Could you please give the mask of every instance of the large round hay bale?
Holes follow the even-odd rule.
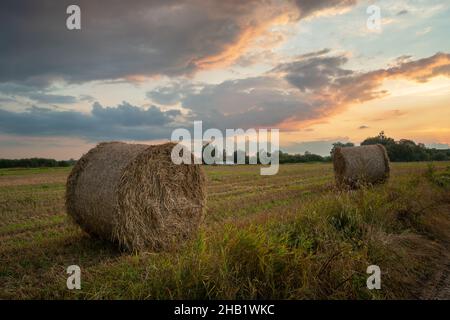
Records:
[[[378,144],[376,145],[367,145],[355,147],[337,147],[333,153],[333,162],[336,181],[339,186],[346,185],[352,187],[357,187],[362,184],[369,184],[382,183],[388,179],[390,171],[389,159],[386,150],[383,145]]]
[[[86,154],[77,162],[67,180],[66,202],[67,212],[80,227],[91,235],[110,240],[129,250],[138,251],[143,249],[162,250],[168,249],[195,233],[203,217],[206,196],[204,175],[199,165],[175,164],[171,161],[171,150],[175,144],[171,143],[150,146],[138,144],[129,144],[118,142],[101,143]]]

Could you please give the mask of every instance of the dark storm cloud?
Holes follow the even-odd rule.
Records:
[[[33,106],[24,112],[13,112],[0,109],[0,133],[28,136],[68,136],[81,137],[91,141],[122,139],[139,140],[146,140],[170,137],[170,124],[175,116],[179,115],[179,111],[173,110],[165,112],[153,106],[147,109],[143,109],[124,102],[115,108],[103,107],[98,103],[94,103],[91,114],[86,114],[75,111],[61,111]]]
[[[287,15],[293,20],[299,17],[298,12],[302,11],[302,16],[307,16],[319,11],[342,6],[352,5],[355,1],[342,0],[314,1],[250,0],[246,1],[230,0],[203,1],[199,0],[176,1],[172,0],[135,1],[105,0],[92,1],[84,0],[73,1],[63,0],[21,1],[5,0],[0,3],[0,42],[2,47],[0,51],[0,82],[12,81],[23,82],[37,86],[44,87],[56,79],[62,79],[71,82],[81,82],[93,80],[115,79],[136,75],[165,75],[172,76],[188,74],[218,61],[238,59],[240,50],[249,43],[240,43],[238,48],[229,54],[221,55],[239,42],[243,34],[251,34],[256,37],[278,17]],[[81,30],[70,31],[66,29],[66,7],[72,3],[81,6]]]
[[[81,7],[82,21],[82,30],[72,31],[67,30],[65,24],[67,6],[74,1],[56,1],[46,0],[25,2],[15,1],[2,2],[0,13],[2,24],[0,39],[6,48],[0,52],[0,81],[23,81],[35,78],[37,83],[41,78],[43,84],[55,78],[61,77],[68,81],[78,82],[101,79],[114,79],[138,74],[151,75],[155,74],[176,75],[189,73],[195,70],[197,60],[216,54],[235,41],[246,26],[241,21],[244,17],[251,19],[256,1],[246,4],[236,1],[216,2],[216,6],[201,5],[196,1],[181,2],[168,0],[160,1],[75,1]]]

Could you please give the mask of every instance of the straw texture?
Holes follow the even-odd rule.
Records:
[[[200,166],[183,164],[177,165],[172,163],[170,153],[175,144],[171,143],[153,146],[115,142],[101,143],[86,154],[77,162],[67,180],[66,203],[67,212],[78,225],[89,234],[113,241],[123,248],[134,251],[149,249],[157,251],[171,248],[194,234],[202,220],[206,200],[205,178]]]
[[[336,182],[338,186],[344,186],[357,187],[362,184],[372,184],[385,182],[389,178],[390,168],[389,159],[386,150],[383,145],[378,144],[376,145],[369,145],[354,147],[339,147],[334,150],[333,155],[333,160]]]

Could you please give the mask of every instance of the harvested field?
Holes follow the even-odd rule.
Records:
[[[448,261],[441,261],[450,232],[448,170],[450,163],[440,162],[429,168],[426,163],[391,163],[391,177],[388,184],[344,192],[334,189],[333,164],[306,164],[282,165],[276,176],[260,176],[258,166],[204,166],[207,177],[207,211],[199,236],[173,251],[133,254],[122,252],[107,242],[92,238],[68,221],[64,207],[65,180],[71,168],[52,169],[0,170],[0,298],[10,299],[47,298],[86,299],[109,298],[149,299],[166,298],[207,298],[367,299],[414,298],[423,296],[422,286],[433,286],[432,279]],[[366,267],[371,264],[378,264],[382,271],[382,290],[367,290],[366,285]],[[82,290],[66,289],[66,267],[73,264],[80,265],[82,272]]]

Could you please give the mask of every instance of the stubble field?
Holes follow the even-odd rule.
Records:
[[[67,219],[64,206],[65,182],[71,168],[25,169],[0,169],[0,298],[7,299],[124,299],[259,299],[357,299],[436,298],[447,285],[448,245],[450,233],[450,162],[439,162],[432,165],[425,163],[396,163],[392,165],[391,179],[388,184],[351,191],[340,191],[334,188],[332,164],[304,164],[282,165],[276,176],[260,176],[258,166],[209,166],[204,168],[208,178],[208,199],[205,219],[198,236],[178,249],[168,252],[150,252],[137,254],[121,252],[107,242],[90,238]],[[368,265],[379,265],[382,273],[382,290],[368,290],[366,285]],[[81,269],[81,290],[68,290],[66,286],[68,265],[79,265]]]

